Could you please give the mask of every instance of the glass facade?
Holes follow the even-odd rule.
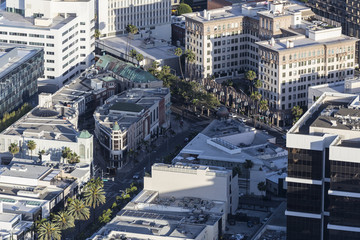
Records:
[[[339,196],[330,196],[330,204],[329,208],[330,214],[330,218],[329,220],[330,224],[345,226],[356,227],[360,227],[360,199],[358,198],[347,197]],[[357,234],[359,234],[359,238],[357,239],[360,239],[360,233]]]
[[[360,237],[360,233],[355,232],[351,232],[335,230],[329,230],[329,240],[358,240]]]
[[[288,182],[287,199],[287,210],[291,211],[311,213],[320,214],[322,206],[322,186],[320,185],[305,184],[299,183]]]
[[[321,180],[322,178],[323,152],[321,151],[310,150],[293,148],[288,148],[288,177],[300,178],[305,179]]]
[[[7,74],[0,79],[0,116],[2,116],[5,112],[9,113],[19,107],[37,93],[37,80],[43,75],[44,69],[43,65],[44,63],[43,55],[43,51],[33,50],[38,52],[26,61],[19,61],[18,63],[19,65]],[[32,50],[28,50],[29,52]]]
[[[334,190],[340,191],[360,193],[360,163],[347,162],[337,161],[331,161],[331,189]]]
[[[305,218],[299,217],[287,216],[287,240],[317,240],[321,239],[321,219],[317,219]]]

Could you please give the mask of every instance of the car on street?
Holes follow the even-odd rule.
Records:
[[[134,177],[132,178],[135,180],[137,180],[141,177],[137,174],[136,174],[132,176]]]
[[[251,228],[254,226],[254,225],[252,221],[248,221],[247,224],[248,227]]]

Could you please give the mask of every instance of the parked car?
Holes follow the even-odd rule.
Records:
[[[132,178],[135,180],[137,180],[141,177],[137,174],[136,174],[132,176],[134,177]]]
[[[247,224],[248,227],[251,228],[254,226],[254,225],[252,221],[248,221]]]

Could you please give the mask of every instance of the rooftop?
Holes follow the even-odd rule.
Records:
[[[146,71],[129,63],[124,62],[109,55],[104,55],[100,57],[100,58],[96,63],[96,68],[111,71],[117,75],[118,75],[135,83],[147,83],[155,81],[161,81],[153,76],[153,75]]]
[[[286,167],[287,161],[287,151],[273,144],[274,138],[264,132],[250,128],[236,120],[230,119],[226,121],[221,121],[215,120],[211,123],[182,149],[179,155],[175,160],[184,160],[186,163],[187,156],[192,156],[195,160],[195,156],[199,160],[211,160],[240,163],[244,163],[246,159],[251,160],[256,164],[262,166],[266,166],[275,170]]]
[[[34,179],[38,179],[38,180],[51,170],[51,169],[52,168],[38,165],[23,164],[19,164],[15,163],[7,167],[3,167],[0,171],[0,183],[3,176],[21,178]]]
[[[160,39],[149,39],[146,41],[143,39],[135,39],[128,42],[127,37],[114,37],[112,38],[108,38],[101,41],[108,47],[113,48],[117,50],[125,53],[127,48],[134,49],[141,54],[146,58],[158,61],[166,59],[170,59],[177,58],[174,54],[176,47],[168,44]]]
[[[168,88],[160,88],[156,89],[148,88],[144,89],[134,88],[107,99],[104,105],[97,108],[93,116],[100,121],[103,127],[107,129],[110,133],[112,131],[115,125],[115,121],[118,125],[120,130],[124,131],[128,128],[135,122],[139,121],[146,110],[162,99],[170,93]],[[116,126],[117,130],[119,128]]]
[[[24,17],[19,14],[5,11],[2,9],[0,9],[0,22],[1,26],[6,27],[17,28],[38,29],[48,30],[51,29],[60,29],[67,24],[76,18],[77,17],[71,14],[70,13],[69,17],[65,18],[59,15],[54,18],[50,19],[49,24],[48,26],[43,26],[35,25],[34,23],[34,19],[36,18]],[[43,20],[47,20],[49,19],[45,19]]]
[[[187,239],[194,239],[204,230],[207,225],[214,225],[223,215],[222,211],[225,202],[204,200],[197,198],[185,198],[181,199],[169,198],[163,198],[159,196],[158,192],[143,190],[129,203],[124,207],[110,223],[106,225],[90,238],[92,239],[109,239],[117,234],[122,234],[133,239],[154,239],[158,236],[165,237],[175,237]]]
[[[1,79],[15,69],[22,64],[23,64],[30,59],[36,54],[43,50],[40,48],[31,47],[23,46],[23,47],[7,44],[1,44],[0,46],[1,50],[0,55],[0,79]]]
[[[66,119],[58,112],[53,109],[44,108],[36,107],[13,124],[2,132],[1,134],[6,135],[16,135],[25,137],[29,138],[61,141],[72,142],[76,142],[78,133],[74,128],[73,124]]]

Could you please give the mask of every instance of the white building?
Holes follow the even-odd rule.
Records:
[[[171,34],[171,0],[153,0],[149,1],[141,0],[136,1],[128,0],[103,0],[105,1],[97,0],[98,28],[102,37],[107,37],[127,34],[126,28],[129,24],[134,25],[138,28],[140,37],[142,38],[153,37],[159,39],[163,39],[170,42]]]
[[[18,214],[4,213],[1,208],[2,208],[2,202],[0,202],[0,238],[3,240],[14,240],[27,239],[31,239],[32,236],[31,231],[27,231],[33,226],[33,222],[27,221],[23,221],[22,219],[22,215]]]
[[[265,183],[267,178],[277,173],[286,171],[287,163],[287,151],[284,149],[275,145],[275,138],[267,133],[251,128],[236,120],[230,120],[222,121],[215,120],[211,123],[200,133],[195,137],[182,149],[177,157],[172,161],[197,163],[204,165],[225,167],[231,169],[236,169],[240,170],[239,182],[240,192],[245,194],[258,195],[262,195],[265,193],[258,190],[258,185],[261,181]],[[245,166],[246,161],[252,161],[252,168],[246,168]]]
[[[0,20],[0,42],[33,46],[39,46],[44,48],[45,70],[44,76],[38,80],[62,86],[67,81],[74,77],[93,63],[93,54],[94,48],[95,5],[94,0],[76,1],[68,1],[64,0],[58,1],[53,0],[49,1],[41,0],[7,0],[5,9],[0,10],[2,16]]]
[[[12,158],[12,157],[8,149],[11,143],[16,143],[20,148],[20,152],[15,156],[20,156],[23,158],[30,158],[31,154],[35,155],[42,150],[46,152],[41,157],[42,162],[57,164],[62,161],[62,151],[65,147],[69,147],[74,152],[80,156],[80,161],[79,165],[87,169],[88,173],[93,159],[93,136],[87,131],[78,132],[76,129],[77,117],[73,109],[60,109],[60,111],[56,111],[56,109],[43,107],[36,107],[2,132],[0,135],[0,154],[1,160],[5,162]],[[36,143],[36,147],[32,152],[27,149],[27,142],[32,140]],[[76,121],[73,125],[72,120]]]
[[[108,239],[125,237],[129,239],[166,240],[170,239],[179,240],[218,240],[221,235],[225,230],[227,215],[229,211],[235,211],[237,207],[237,177],[232,178],[232,172],[223,168],[194,165],[178,165],[156,164],[152,168],[152,177],[144,177],[144,190],[139,193],[133,200],[122,209],[112,221],[101,229],[90,238],[95,240],[104,239]]]

